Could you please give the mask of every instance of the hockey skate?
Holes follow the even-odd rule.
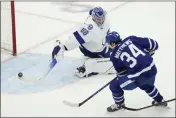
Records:
[[[114,112],[125,108],[122,107],[126,105],[123,103],[121,104],[114,104],[108,107],[107,110],[109,112]]]
[[[88,77],[99,74],[95,72],[92,72],[88,74],[86,72],[85,66],[84,65],[78,68],[76,68],[75,75],[80,78]]]
[[[152,100],[152,105],[157,106],[167,107],[167,102],[165,102],[164,98],[161,102],[153,101]]]

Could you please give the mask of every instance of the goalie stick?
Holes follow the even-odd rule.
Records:
[[[57,63],[57,60],[55,59],[53,59],[50,63],[48,67],[44,73],[43,73],[42,77],[38,78],[40,77],[36,78],[36,76],[33,80],[32,78],[34,77],[28,78],[30,77],[25,78],[27,77],[20,77],[22,78],[19,77],[17,78],[23,81],[32,82],[36,83],[37,82],[42,79],[46,77],[53,68]]]
[[[43,78],[42,76],[39,80],[46,77],[51,70],[52,70],[55,65],[56,65],[57,61],[56,59],[53,59],[51,63],[50,63],[48,68],[46,72],[45,74],[44,72]]]

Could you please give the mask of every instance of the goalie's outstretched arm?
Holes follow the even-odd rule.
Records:
[[[84,26],[84,25],[78,29],[79,30],[74,32],[68,37],[69,38],[63,41],[57,40],[56,39],[56,44],[52,52],[52,56],[53,60],[54,58],[58,59],[63,57],[63,53],[66,51],[69,51],[74,49],[80,46],[84,45],[88,42],[90,41],[86,38],[89,37],[90,37],[90,32],[89,35],[84,35],[80,32],[83,31],[80,29],[85,29]]]
[[[60,40],[56,40],[56,44],[52,52],[52,59],[56,58],[57,59],[63,58],[63,54],[65,51],[69,51],[74,49],[80,46],[80,45],[74,36],[75,35],[71,35],[67,40],[61,42]]]

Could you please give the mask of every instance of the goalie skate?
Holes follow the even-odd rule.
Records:
[[[92,72],[88,74],[86,72],[85,66],[84,65],[76,69],[75,73],[75,77],[76,76],[80,78],[88,77],[99,74],[96,72]]]

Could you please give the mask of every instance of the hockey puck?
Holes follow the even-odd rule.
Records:
[[[20,73],[18,73],[18,77],[23,77],[23,75],[20,71]]]

